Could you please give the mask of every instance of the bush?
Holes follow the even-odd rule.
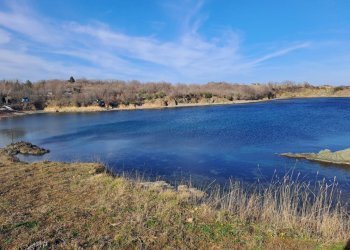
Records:
[[[205,93],[202,95],[206,98],[212,98],[213,94],[212,96],[212,93]]]
[[[336,92],[346,89],[342,86],[339,86],[334,88],[334,92]]]
[[[42,110],[44,109],[46,105],[45,104],[45,100],[40,98],[36,100],[33,102],[33,104],[36,110]]]

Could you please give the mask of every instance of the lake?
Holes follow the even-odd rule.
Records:
[[[284,152],[317,152],[323,149],[340,150],[350,147],[350,98],[319,98],[310,99],[275,100],[267,102],[244,104],[149,110],[103,112],[95,113],[59,113],[30,115],[0,120],[0,146],[10,143],[12,139],[28,141],[51,150],[51,153],[41,157],[22,157],[22,159],[32,161],[45,159],[59,161],[100,161],[106,163],[114,172],[140,173],[147,178],[159,178],[173,182],[190,179],[192,182],[205,185],[213,181],[223,184],[232,178],[252,184],[258,180],[269,181],[276,170],[278,176],[292,171],[299,172],[304,180],[326,179],[331,182],[336,175],[341,190],[350,195],[350,168],[313,163],[306,161],[283,158],[277,155]]]

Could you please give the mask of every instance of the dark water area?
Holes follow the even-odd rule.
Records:
[[[258,180],[270,180],[276,170],[278,176],[290,171],[299,172],[304,181],[326,178],[331,183],[335,175],[342,191],[350,195],[350,168],[314,163],[306,161],[283,158],[277,155],[284,152],[317,152],[323,149],[338,150],[350,148],[350,98],[320,98],[313,99],[276,100],[271,102],[244,104],[151,110],[123,111],[93,113],[55,114],[39,114],[0,120],[0,146],[10,143],[12,139],[28,141],[51,150],[51,153],[41,157],[21,157],[26,160],[31,161],[46,159],[56,161],[100,161],[106,163],[113,171],[135,173],[136,170],[146,177],[165,179],[171,182],[190,179],[195,183],[225,183],[231,178],[253,184]]]

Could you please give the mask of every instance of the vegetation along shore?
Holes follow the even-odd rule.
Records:
[[[44,161],[29,164],[18,160],[15,154],[45,154],[46,150],[26,142],[18,142],[0,150],[0,181],[1,185],[0,206],[0,249],[23,248],[33,249],[44,248],[54,248],[58,249],[75,248],[162,249],[166,248],[185,249],[209,248],[216,249],[343,249],[350,234],[350,221],[348,208],[340,203],[334,187],[321,181],[316,189],[311,190],[310,184],[299,181],[294,182],[287,176],[263,188],[248,192],[240,183],[231,181],[229,190],[224,192],[217,188],[201,191],[186,185],[172,186],[164,182],[146,182],[111,174],[103,165],[95,163],[67,163]]]
[[[329,163],[339,165],[343,165],[350,166],[350,149],[346,149],[333,152],[327,149],[323,150],[322,150],[318,153],[284,153],[280,155],[282,156],[292,158],[300,159],[304,159],[317,162],[324,163]]]
[[[162,108],[244,103],[264,101],[274,99],[321,97],[350,97],[350,86],[313,86],[307,83],[295,83],[291,82],[260,84],[256,83],[247,85],[221,82],[209,83],[203,85],[189,84],[172,84],[163,82],[157,83],[141,83],[137,81],[97,81],[82,79],[75,80],[72,76],[68,81],[60,80],[50,80],[34,82],[27,81],[23,83],[16,81],[0,81],[0,117],[19,115],[41,112],[88,112],[112,110],[124,110]]]

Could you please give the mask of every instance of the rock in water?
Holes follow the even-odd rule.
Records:
[[[12,143],[4,148],[3,151],[9,155],[13,156],[18,154],[31,155],[43,155],[50,152],[49,150],[39,147],[28,142],[20,141],[21,142]]]

